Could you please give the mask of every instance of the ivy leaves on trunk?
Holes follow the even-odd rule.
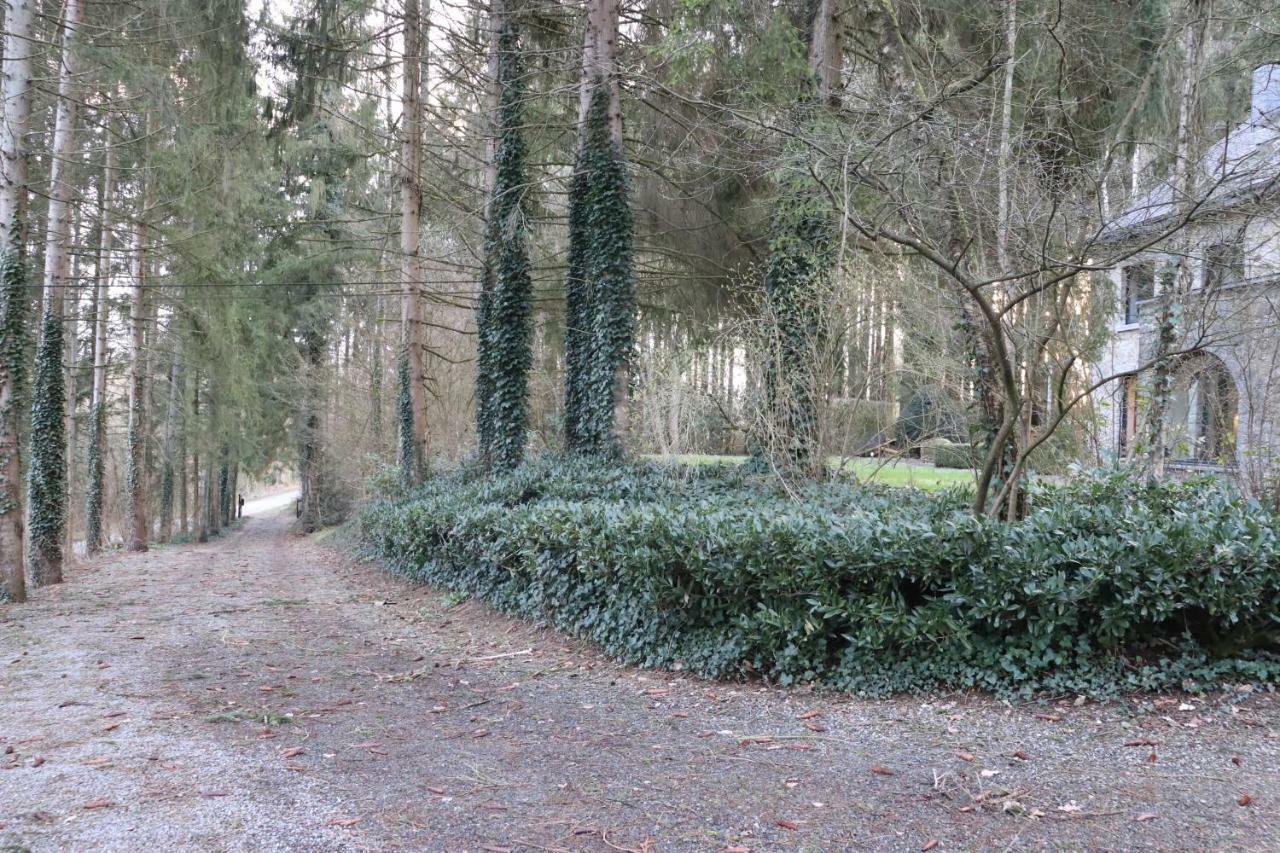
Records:
[[[485,237],[485,265],[479,319],[478,433],[482,460],[500,469],[513,469],[523,460],[528,426],[528,374],[532,364],[532,279],[528,245],[526,147],[522,132],[524,88],[518,29],[508,14],[500,25],[498,40],[497,84],[499,94],[497,116],[496,172]]]

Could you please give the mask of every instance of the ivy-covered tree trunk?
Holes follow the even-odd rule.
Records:
[[[221,453],[221,464],[219,469],[218,490],[218,509],[221,527],[225,528],[229,526],[231,521],[230,466],[228,460],[228,450],[224,444]]]
[[[146,229],[141,218],[135,226],[133,245],[133,297],[131,307],[131,362],[127,448],[126,491],[128,527],[125,547],[130,551],[147,551],[148,529],[145,499],[144,445],[146,430],[146,353],[145,340],[146,314]]]
[[[204,499],[202,491],[202,471],[200,455],[200,440],[198,435],[193,435],[194,442],[191,467],[192,473],[192,514],[196,542],[203,543],[208,542],[208,529],[207,518],[204,507]],[[191,423],[198,428],[201,423],[201,410],[200,378],[197,374],[194,382]]]
[[[591,238],[588,245],[586,271],[590,296],[589,327],[591,338],[583,404],[578,416],[580,447],[590,453],[620,453],[627,424],[628,393],[635,328],[635,286],[633,266],[633,224],[627,168],[620,141],[614,138],[611,93],[604,85],[597,87],[588,115],[584,162],[590,193]]]
[[[408,397],[408,410],[401,415],[400,463],[406,484],[419,483],[425,474],[427,419],[426,404],[424,324],[422,314],[422,268],[420,255],[422,196],[421,176],[423,121],[423,23],[418,0],[404,0],[404,55],[403,59],[400,178],[401,184],[401,272],[403,291],[402,320],[402,359],[401,382],[406,386],[402,394]]]
[[[87,456],[88,481],[86,491],[86,549],[88,554],[96,554],[101,550],[103,538],[103,508],[105,480],[106,408],[106,378],[108,358],[107,333],[109,311],[108,300],[113,254],[112,249],[113,237],[110,216],[110,203],[114,191],[115,169],[115,148],[107,147],[99,203],[99,245],[97,259],[97,296],[94,317],[94,354],[93,377],[90,417],[90,432]]]
[[[73,167],[74,131],[78,101],[76,90],[79,61],[75,38],[83,15],[83,0],[67,0],[64,11],[59,89],[52,146],[47,230],[45,249],[42,328],[37,354],[31,421],[32,450],[28,480],[30,564],[33,580],[38,586],[62,581],[63,541],[67,519],[66,379],[63,363],[65,290],[68,278],[72,185],[67,173]]]
[[[3,114],[0,123],[0,600],[26,601],[20,424],[25,401],[28,312],[28,276],[24,252],[28,162],[27,140],[31,105],[31,56],[36,42],[34,36],[35,0],[6,0],[4,22],[5,34],[0,94],[3,100]]]
[[[190,531],[189,521],[188,486],[187,444],[185,424],[179,435],[177,458],[178,478],[177,488],[178,492],[178,535],[185,541]]]
[[[485,275],[492,278],[481,318],[479,371],[490,398],[479,429],[488,442],[481,447],[481,456],[497,468],[510,470],[523,460],[528,428],[528,376],[532,363],[532,282],[528,248],[528,226],[525,207],[527,180],[525,167],[526,151],[522,128],[524,91],[518,29],[512,15],[507,12],[499,25],[498,64],[498,135],[494,154],[497,165],[485,241]]]
[[[813,475],[822,469],[819,443],[820,359],[826,332],[822,288],[834,262],[835,212],[813,173],[808,150],[794,142],[787,144],[779,182],[779,196],[773,216],[764,290],[770,331],[765,366],[765,412],[758,443],[774,469],[786,474]],[[843,59],[839,0],[816,0],[809,28],[809,75],[807,96],[802,96],[792,111],[792,122],[798,129],[820,119],[826,106],[837,100]]]
[[[618,453],[627,427],[628,396],[635,330],[635,286],[633,266],[633,220],[626,160],[622,145],[621,101],[616,66],[618,3],[614,0],[594,0],[589,9],[584,51],[578,151],[570,190],[569,267],[566,282],[566,343],[565,441],[571,453]]]
[[[204,480],[200,511],[203,518],[206,539],[218,535],[220,531],[218,514],[216,510],[216,481],[214,452],[207,450],[205,456]],[[212,429],[210,435],[217,434]],[[212,417],[208,420],[212,426]]]
[[[481,463],[487,466],[492,463],[493,431],[493,388],[489,337],[492,325],[491,310],[496,275],[486,252],[482,265],[476,321],[477,333],[476,423],[478,452]],[[484,212],[487,241],[489,223],[493,220],[493,206],[498,168],[497,149],[501,128],[499,109],[500,95],[499,64],[501,32],[506,15],[506,0],[491,0],[489,8],[490,47],[487,66],[488,86],[486,109],[488,126],[485,139]]]
[[[169,373],[169,381],[161,476],[160,527],[160,539],[164,542],[172,541],[178,438],[178,433],[181,428],[182,408],[182,335],[180,329],[174,329],[174,351]]]
[[[317,330],[307,332],[305,340],[304,409],[299,430],[299,467],[301,503],[300,531],[310,533],[321,528],[325,520],[326,482],[321,431],[322,377],[326,348],[324,337]]]

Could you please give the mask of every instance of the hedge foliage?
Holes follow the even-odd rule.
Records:
[[[942,688],[979,688],[1000,694],[1073,693],[1104,695],[1133,689],[1202,688],[1238,681],[1275,683],[1280,673],[1280,517],[1207,480],[1179,484],[1137,485],[1119,473],[1087,477],[1065,487],[1038,487],[1030,516],[1015,525],[971,517],[965,496],[827,483],[787,496],[739,470],[709,467],[680,474],[652,465],[619,466],[539,461],[500,477],[476,478],[462,471],[435,478],[408,500],[376,503],[362,517],[362,534],[374,551],[407,578],[465,592],[508,612],[544,620],[561,631],[588,638],[629,664],[682,668],[713,677],[759,676],[785,684],[811,681],[870,695]]]

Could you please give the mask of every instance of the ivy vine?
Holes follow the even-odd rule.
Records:
[[[633,215],[630,202],[630,182],[624,151],[610,131],[610,89],[601,79],[593,89],[571,187],[569,267],[566,283],[566,358],[565,441],[569,451],[584,454],[615,454],[622,451],[616,423],[616,401],[625,393],[634,351],[636,301],[633,262]]]
[[[479,321],[478,428],[481,460],[499,469],[512,469],[523,460],[528,428],[528,374],[532,364],[532,282],[526,213],[526,146],[522,132],[524,88],[518,29],[510,16],[503,20],[498,39],[498,124],[495,154],[496,174],[485,237],[485,265]]]
[[[28,473],[28,485],[30,568],[33,581],[37,586],[61,580],[62,541],[67,509],[66,478],[65,391],[63,371],[63,332],[61,319],[53,310],[51,301],[47,299],[35,364],[31,424],[31,461]]]

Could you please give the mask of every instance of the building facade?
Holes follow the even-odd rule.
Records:
[[[1250,116],[1215,144],[1194,165],[1180,189],[1171,177],[1135,197],[1135,201],[1104,231],[1100,242],[1123,261],[1105,273],[1116,296],[1112,330],[1094,369],[1095,380],[1104,383],[1094,397],[1100,417],[1099,450],[1105,459],[1128,459],[1149,447],[1153,367],[1164,352],[1172,381],[1162,425],[1164,456],[1172,468],[1219,468],[1246,474],[1266,469],[1280,459],[1280,64],[1269,64],[1254,70]],[[1159,340],[1162,327],[1166,331],[1163,350]]]

